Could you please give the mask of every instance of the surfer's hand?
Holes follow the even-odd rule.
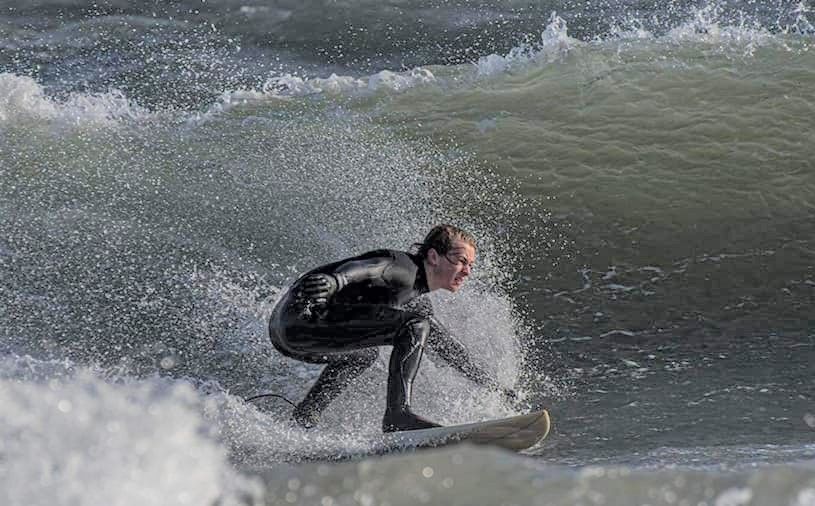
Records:
[[[312,274],[303,279],[301,283],[301,293],[303,297],[309,300],[312,304],[319,305],[325,305],[328,301],[336,292],[338,288],[338,283],[335,277],[329,274]]]

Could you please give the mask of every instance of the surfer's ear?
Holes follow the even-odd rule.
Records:
[[[430,248],[427,252],[427,257],[426,257],[429,264],[434,266],[438,264],[439,260],[439,256],[435,248]]]

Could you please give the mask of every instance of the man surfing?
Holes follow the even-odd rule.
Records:
[[[456,293],[470,274],[475,262],[476,245],[472,235],[452,225],[438,225],[429,232],[423,242],[414,244],[415,253],[392,250],[377,250],[316,268],[301,276],[275,306],[269,324],[270,337],[275,348],[288,357],[309,363],[327,364],[305,398],[295,408],[293,417],[302,427],[313,427],[326,407],[356,378],[375,362],[378,355],[377,346],[392,346],[387,387],[387,404],[382,423],[383,432],[419,429],[441,426],[414,413],[411,409],[412,384],[418,371],[425,346],[473,381],[483,386],[498,389],[509,399],[516,399],[515,391],[504,387],[469,357],[464,347],[434,317],[430,300],[422,295],[441,288]]]

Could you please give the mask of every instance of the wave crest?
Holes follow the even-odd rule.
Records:
[[[5,123],[40,121],[70,126],[108,126],[124,121],[140,120],[148,114],[146,110],[138,106],[117,89],[100,94],[71,93],[64,101],[47,96],[43,87],[32,78],[27,76],[20,76],[10,73],[0,73],[0,124]]]

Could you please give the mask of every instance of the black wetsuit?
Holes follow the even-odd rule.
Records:
[[[321,412],[355,378],[372,365],[378,355],[377,346],[393,346],[389,368],[388,403],[383,423],[384,431],[431,427],[436,425],[413,414],[410,409],[412,383],[417,371],[425,345],[473,381],[486,386],[496,386],[498,382],[468,357],[464,347],[434,318],[430,299],[421,296],[429,291],[422,257],[405,252],[392,250],[378,250],[319,267],[301,276],[283,297],[273,311],[269,328],[272,343],[284,355],[306,362],[328,364],[311,390],[295,411],[295,418],[305,426],[313,425]],[[331,274],[337,281],[338,288],[327,304],[316,306],[300,296],[299,286],[303,280],[314,274]]]

